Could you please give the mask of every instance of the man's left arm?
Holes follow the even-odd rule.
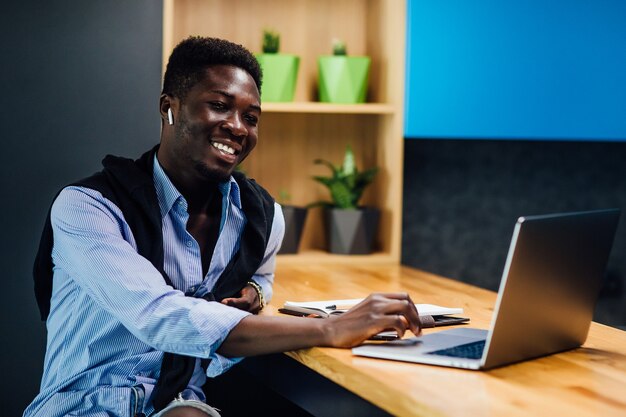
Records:
[[[276,260],[276,255],[281,246],[285,230],[285,224],[281,206],[275,202],[274,218],[272,224],[272,228],[266,249],[264,258],[260,266],[250,280],[254,282],[244,287],[238,297],[226,298],[221,303],[257,314],[261,309],[261,296],[265,304],[271,300],[273,293],[273,285]]]

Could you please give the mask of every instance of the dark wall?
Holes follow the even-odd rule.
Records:
[[[522,215],[616,207],[626,209],[626,143],[509,141],[431,140],[405,140],[403,244],[402,263],[497,291],[516,218]],[[596,321],[611,325],[626,325],[626,295],[624,291],[626,276],[626,222],[622,217],[609,263],[605,285],[594,317]]]
[[[162,31],[162,2],[149,0],[36,1],[24,0],[4,3],[0,15],[1,86],[4,97],[0,118],[2,145],[0,160],[2,196],[1,215],[2,315],[2,380],[0,411],[3,416],[19,416],[38,391],[45,347],[45,328],[39,318],[32,290],[31,267],[44,217],[54,194],[63,185],[97,170],[101,159],[107,153],[134,156],[158,142],[160,125],[158,106],[160,86]]]

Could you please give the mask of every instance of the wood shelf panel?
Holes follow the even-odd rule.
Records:
[[[393,105],[384,103],[343,104],[339,104],[316,102],[291,102],[285,103],[267,102],[262,104],[262,109],[264,113],[268,112],[277,113],[296,113],[329,114],[370,114],[374,115],[378,114],[383,115],[393,114],[396,110]]]
[[[332,264],[349,265],[379,265],[392,264],[397,261],[390,253],[378,252],[365,255],[348,255],[334,254],[320,250],[305,250],[295,254],[280,254],[277,258],[277,264],[287,266],[308,265]]]

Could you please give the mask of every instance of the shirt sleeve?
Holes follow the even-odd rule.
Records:
[[[284,236],[285,228],[284,219],[281,206],[275,202],[274,217],[270,234],[263,261],[253,277],[253,280],[261,286],[265,300],[268,302],[271,300],[273,293],[274,274],[276,261],[276,255],[280,248]]]
[[[138,254],[133,236],[119,209],[95,190],[69,186],[61,192],[52,207],[51,220],[54,236],[53,259],[56,268],[62,268],[97,305],[111,314],[118,320],[138,339],[158,350],[197,357],[224,360],[216,356],[216,351],[232,329],[249,313],[217,303],[186,296],[181,292],[167,285],[161,275],[148,260]]]

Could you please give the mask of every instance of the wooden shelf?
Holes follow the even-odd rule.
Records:
[[[294,254],[282,254],[277,256],[277,265],[285,265],[296,266],[302,264],[317,264],[366,265],[372,265],[391,264],[396,263],[396,259],[388,253],[379,252],[365,255],[346,255],[334,254],[319,250],[307,250]]]
[[[394,106],[390,104],[380,103],[346,104],[338,104],[315,102],[291,102],[285,103],[267,102],[262,104],[262,108],[263,112],[283,113],[340,114],[393,114],[395,110]]]

